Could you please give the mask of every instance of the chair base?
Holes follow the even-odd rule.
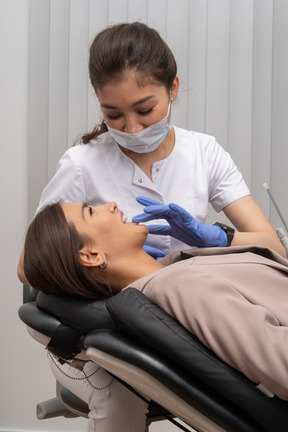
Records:
[[[48,400],[38,403],[36,407],[36,411],[37,419],[39,420],[43,420],[51,418],[60,417],[70,418],[74,418],[79,416],[79,414],[73,413],[69,407],[65,406],[65,405],[60,397],[59,396]]]

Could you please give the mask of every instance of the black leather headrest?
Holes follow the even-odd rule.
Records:
[[[35,330],[49,337],[53,335],[60,324],[59,320],[56,317],[39,310],[34,304],[30,303],[24,303],[18,310],[18,314],[20,318],[26,325]]]
[[[37,296],[39,292],[39,291],[32,287],[28,285],[23,284],[23,304],[30,302],[36,301]]]
[[[83,299],[71,296],[55,296],[42,293],[44,292],[39,292],[36,302],[38,308],[58,318],[63,323],[68,325],[72,328],[84,334],[97,329],[115,329],[116,327],[106,308],[106,300],[95,300]]]

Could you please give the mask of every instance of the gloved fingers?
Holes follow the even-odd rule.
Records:
[[[160,258],[162,258],[166,256],[166,253],[165,253],[159,249],[153,247],[148,245],[144,244],[143,248],[145,251],[147,253],[152,257],[155,259]]]
[[[185,209],[174,203],[170,203],[169,205],[165,205],[155,200],[145,197],[137,197],[136,200],[141,204],[145,206],[144,211],[146,213],[153,214],[155,219],[159,219],[162,218],[166,219],[167,216],[172,216],[172,212],[177,214],[173,214],[173,217],[179,215],[184,223],[185,222],[191,221],[191,218],[194,219]],[[144,220],[147,221],[148,219]]]
[[[150,234],[163,235],[171,235],[172,231],[170,225],[158,225],[154,224],[156,225],[148,225],[149,231]]]
[[[170,216],[171,212],[171,210],[169,206],[168,205],[160,204],[158,205],[153,205],[147,206],[143,209],[145,213],[147,213],[153,215],[154,215],[154,219],[161,218],[165,218]]]
[[[196,229],[196,225],[201,222],[199,222],[189,213],[183,208],[178,205],[174,203],[170,203],[169,206],[169,207],[171,211],[171,217],[173,212],[173,220],[176,216],[176,218],[180,219],[182,223],[185,223],[194,224]]]
[[[170,207],[162,204],[158,205],[151,205],[144,208],[145,213],[139,214],[135,216],[132,218],[133,222],[139,223],[140,222],[145,222],[151,220],[160,219],[164,219],[169,220],[170,214],[171,212]]]
[[[140,223],[145,222],[156,219],[154,215],[146,214],[147,213],[142,213],[137,215],[132,218],[132,221],[136,223]]]
[[[158,201],[154,200],[150,198],[139,196],[140,197],[136,197],[136,200],[141,204],[144,206],[163,204]]]

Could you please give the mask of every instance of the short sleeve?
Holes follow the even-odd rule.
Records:
[[[80,167],[75,156],[78,154],[78,145],[66,151],[59,161],[56,172],[54,176],[44,189],[41,195],[40,201],[36,213],[37,213],[46,205],[60,201],[67,202],[86,202],[86,196],[83,179]]]
[[[207,149],[208,153],[209,177],[209,201],[215,210],[215,211],[220,212],[225,207],[234,201],[250,194],[250,192],[240,172],[233,161],[229,153],[224,150],[212,136]]]

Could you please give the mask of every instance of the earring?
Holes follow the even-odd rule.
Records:
[[[100,268],[104,270],[105,269],[108,267],[108,263],[105,259],[105,261],[101,266],[100,264]]]

